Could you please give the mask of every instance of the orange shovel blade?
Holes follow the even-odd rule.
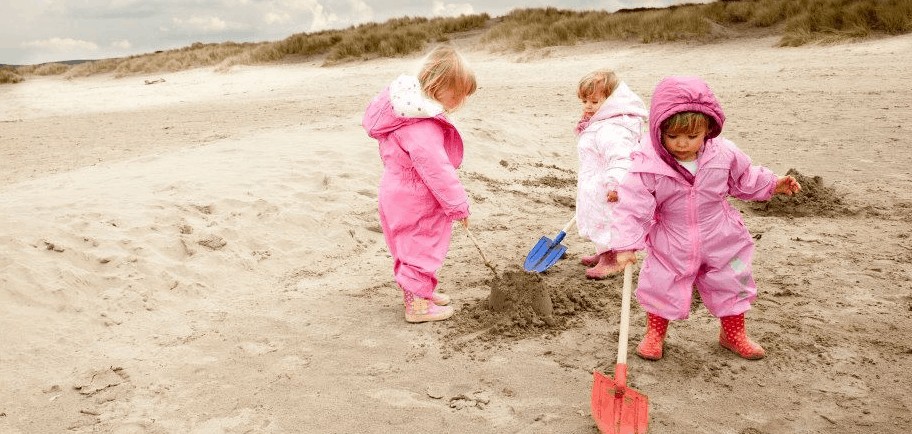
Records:
[[[648,398],[644,395],[631,388],[626,387],[626,381],[617,381],[594,370],[594,382],[592,391],[591,406],[592,415],[601,433],[614,434],[637,434],[646,433],[648,421]]]

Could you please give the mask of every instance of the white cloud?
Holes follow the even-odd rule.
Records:
[[[352,0],[351,3],[352,24],[357,24],[369,22],[374,20],[374,13],[371,7],[363,1],[359,0]]]
[[[263,20],[266,24],[271,25],[287,24],[292,21],[292,17],[287,13],[283,13],[269,12],[264,16]]]
[[[125,50],[129,49],[133,46],[132,45],[129,40],[123,39],[124,40],[112,41],[110,45],[113,48]]]
[[[445,3],[442,1],[437,0],[433,2],[432,15],[435,16],[440,16],[453,17],[461,15],[470,15],[474,14],[474,9],[472,5],[467,3]]]
[[[337,26],[340,21],[337,15],[331,12],[326,12],[324,7],[317,2],[311,11],[312,15],[312,22],[310,28],[311,32],[329,29]]]
[[[53,38],[24,42],[21,46],[28,48],[35,48],[44,50],[67,51],[94,51],[98,49],[98,44],[88,41],[69,38],[59,38],[55,37]]]
[[[218,33],[228,29],[229,26],[227,22],[217,17],[202,17],[197,16],[185,19],[175,17],[171,19],[174,28],[184,30],[193,33]]]

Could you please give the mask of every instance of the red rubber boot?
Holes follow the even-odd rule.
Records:
[[[721,326],[719,342],[721,346],[738,354],[740,357],[751,360],[755,360],[762,359],[765,355],[765,351],[760,345],[755,343],[746,335],[744,317],[744,313],[737,315],[721,317]]]
[[[641,357],[647,360],[658,360],[662,358],[663,354],[663,349],[664,339],[668,328],[669,320],[647,312],[647,329],[644,337],[637,347],[636,353]]]

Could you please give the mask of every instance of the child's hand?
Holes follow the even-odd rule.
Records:
[[[618,194],[616,190],[612,190],[607,193],[607,201],[612,203],[618,201]]]
[[[774,194],[785,194],[789,196],[801,191],[801,186],[795,178],[791,176],[782,176],[777,179],[776,185],[774,190]]]
[[[637,262],[635,251],[620,251],[616,253],[616,261],[620,266],[625,267],[628,265],[635,265]]]
[[[464,227],[462,228],[468,229],[469,227],[469,220],[467,216],[466,218],[458,220],[457,221]]]

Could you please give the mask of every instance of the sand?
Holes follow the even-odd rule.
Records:
[[[912,135],[912,35],[840,45],[775,48],[775,38],[750,38],[710,44],[596,44],[519,53],[493,53],[460,40],[479,76],[480,90],[456,116],[466,142],[466,158],[460,173],[473,201],[471,229],[499,274],[494,276],[465,232],[455,227],[450,255],[440,272],[440,290],[452,296],[457,315],[441,323],[407,325],[376,213],[376,190],[381,170],[375,144],[359,127],[367,100],[398,74],[412,69],[417,59],[385,59],[326,68],[313,63],[193,71],[137,77],[37,78],[0,88],[0,394],[0,432],[233,433],[239,432],[596,433],[589,406],[593,370],[613,375],[617,346],[621,279],[587,280],[578,259],[593,248],[573,232],[566,238],[567,256],[538,278],[522,284],[521,261],[540,236],[553,237],[573,214],[577,162],[573,129],[579,112],[574,83],[585,71],[610,66],[647,102],[658,79],[671,74],[700,74],[712,85],[729,117],[724,132],[759,163],[781,174],[791,171],[806,185],[803,196],[761,204],[736,203],[758,245],[754,267],[760,296],[747,316],[749,332],[769,353],[762,361],[744,361],[717,345],[718,323],[695,298],[691,318],[671,324],[664,359],[653,363],[629,355],[629,384],[650,398],[650,433],[906,433],[912,430],[912,238],[912,172],[909,139]],[[506,309],[495,312],[487,307],[494,279],[513,279]],[[644,329],[644,312],[634,302],[630,342],[633,349]],[[534,299],[544,292],[551,300],[550,310]]]

